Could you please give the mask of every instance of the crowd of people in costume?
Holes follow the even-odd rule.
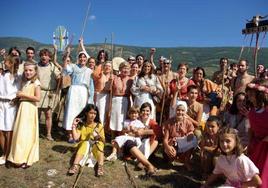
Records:
[[[76,143],[76,150],[74,159],[67,175],[77,174],[82,166],[96,167],[96,176],[103,176],[105,172],[105,160],[112,161],[120,159],[137,159],[137,167],[146,171],[146,175],[151,176],[157,173],[157,167],[150,162],[149,157],[157,151],[159,147],[163,147],[163,159],[168,163],[175,161],[182,162],[187,170],[194,170],[192,157],[195,152],[199,153],[203,177],[206,182],[202,187],[210,187],[217,178],[224,175],[226,180],[224,185],[234,187],[268,187],[268,70],[262,65],[258,65],[256,77],[249,74],[249,62],[245,59],[241,59],[237,62],[230,64],[228,58],[224,57],[219,60],[219,70],[214,73],[211,80],[206,77],[206,73],[204,67],[189,67],[186,62],[174,62],[170,59],[160,56],[157,64],[154,60],[155,49],[151,49],[150,56],[147,60],[141,53],[120,63],[118,72],[113,70],[113,62],[109,60],[108,53],[104,50],[100,50],[96,58],[89,55],[84,47],[83,39],[79,39],[79,52],[75,61],[71,56],[71,50],[68,46],[62,58],[63,64],[57,63],[57,47],[54,45],[54,55],[49,49],[40,49],[39,54],[39,61],[35,60],[35,49],[31,47],[26,48],[26,59],[22,60],[20,50],[13,46],[6,54],[5,49],[1,50],[2,63],[0,65],[0,134],[1,152],[0,165],[11,164],[16,167],[27,168],[39,161],[39,131],[40,113],[44,113],[46,129],[46,140],[54,141],[52,130],[52,113],[58,111],[60,107],[59,98],[65,97],[62,127],[66,130],[66,139],[69,144]],[[112,151],[108,156],[103,155],[108,135],[111,137]],[[177,64],[177,71],[172,71],[172,64]]]

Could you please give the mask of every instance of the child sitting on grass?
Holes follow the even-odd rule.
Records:
[[[200,143],[201,153],[201,164],[204,177],[207,177],[207,174],[210,174],[212,171],[214,167],[216,159],[218,134],[218,132],[221,126],[221,123],[220,119],[216,116],[210,116],[207,121],[206,124],[204,133]]]
[[[208,179],[203,187],[211,187],[211,184],[218,178],[222,176],[226,176],[226,181],[223,187],[234,187],[238,188],[243,187],[259,187],[262,183],[261,179],[259,175],[259,170],[255,165],[248,157],[243,154],[243,148],[241,144],[236,130],[232,128],[223,128],[219,133],[218,146],[221,150],[221,154],[218,158],[212,175]]]
[[[93,153],[93,157],[97,160],[97,166],[96,176],[100,176],[104,175],[103,163],[104,159],[104,152],[103,154],[104,148],[105,138],[103,125],[100,123],[98,110],[96,106],[92,104],[87,104],[81,113],[74,119],[72,127],[72,135],[75,140],[80,140],[77,147],[78,148],[75,157],[73,164],[70,168],[68,172],[69,176],[79,172],[79,168],[87,163],[88,156],[91,156],[91,152]],[[84,125],[79,128],[77,127],[79,122],[82,122]],[[85,120],[85,122],[82,121]]]
[[[125,120],[123,129],[122,131],[123,135],[117,136],[112,142],[113,148],[112,152],[106,159],[106,160],[111,161],[113,161],[117,159],[117,150],[119,153],[122,147],[126,142],[126,141],[131,140],[135,142],[138,148],[141,146],[142,142],[140,137],[135,137],[137,130],[145,128],[144,124],[139,120],[138,121],[139,114],[139,110],[138,108],[133,106],[133,107],[130,108],[128,112],[129,119]]]

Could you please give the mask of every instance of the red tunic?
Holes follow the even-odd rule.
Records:
[[[262,181],[262,188],[268,188],[268,142],[262,141],[267,135],[268,137],[268,107],[266,107],[266,109],[261,113],[256,113],[254,109],[252,109],[249,113],[250,128],[253,133],[253,137],[250,141],[249,146],[249,156],[250,158],[258,168],[260,170]]]

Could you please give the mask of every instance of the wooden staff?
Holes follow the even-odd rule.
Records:
[[[229,91],[225,89],[227,89],[225,86],[225,76],[227,69],[227,65],[224,65],[223,70],[222,81],[221,88],[222,98],[220,106],[220,111],[223,111],[226,105],[228,100],[227,97],[228,97],[226,92],[227,92]]]
[[[257,79],[257,63],[258,49],[259,34],[259,32],[257,32],[256,35],[256,41],[254,53],[254,68],[255,76]]]
[[[88,20],[89,12],[91,5],[90,0],[89,0],[87,9],[85,18],[83,24],[82,31],[81,32],[80,39],[79,40],[83,38],[83,36],[86,26]],[[80,47],[82,46],[78,45],[77,51],[77,55],[80,50]]]
[[[89,12],[91,5],[90,1],[89,1],[86,14],[83,25],[81,34],[80,38],[82,38],[85,30],[88,18],[89,14]]]
[[[113,59],[114,53],[114,47],[113,43],[114,33],[111,33],[111,61]]]
[[[166,72],[165,76],[164,85],[164,89],[163,87],[164,91],[163,95],[162,99],[163,98],[162,102],[161,111],[159,125],[162,126],[163,115],[164,111],[165,102],[166,98],[166,94],[168,85],[168,75]]]
[[[59,103],[59,108],[57,116],[57,121],[58,123],[60,118],[61,112],[62,110],[66,99],[66,95],[68,94],[64,94],[64,95],[61,99]]]
[[[108,103],[108,111],[106,115],[105,128],[105,129],[108,134],[108,131],[110,131],[110,126],[109,128],[111,116],[112,105],[113,91],[113,81],[112,74],[113,74],[112,72],[109,79],[110,85],[110,89]]]
[[[112,69],[110,75],[109,82],[110,80],[110,90],[109,95],[108,110],[106,118],[105,127],[106,132],[108,133],[110,130],[110,126],[109,128],[111,116],[112,103],[113,93],[113,77],[112,79],[113,71],[113,63],[111,60],[111,65]],[[113,59],[113,32],[111,35],[111,50],[112,54],[111,55],[111,59]]]

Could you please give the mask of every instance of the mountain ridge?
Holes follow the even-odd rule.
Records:
[[[181,62],[187,62],[191,68],[198,66],[204,67],[207,73],[210,77],[214,71],[218,69],[218,62],[221,57],[225,57],[229,58],[230,62],[238,62],[238,58],[242,47],[158,47],[156,50],[154,60],[157,65],[157,60],[160,55],[168,58],[172,57],[173,62],[172,64],[172,68],[175,72],[177,65]],[[7,50],[11,47],[16,46],[20,49],[22,53],[22,57],[25,57],[25,50],[29,45],[35,48],[37,52],[43,48],[47,48],[53,50],[52,44],[47,44],[41,43],[32,39],[27,38],[23,37],[0,37],[0,48],[4,48]],[[127,45],[119,44],[114,44],[113,49],[114,57],[120,56],[126,59],[130,56],[135,56],[138,54],[142,54],[149,59],[150,47],[143,47]],[[109,55],[111,54],[111,48],[112,48],[110,43],[93,43],[91,44],[85,44],[86,49],[91,56],[96,57],[99,50],[103,49],[107,50]],[[268,48],[261,48],[258,53],[258,63],[265,64],[267,67],[268,57]],[[242,58],[248,59],[250,63],[250,69],[253,73],[253,52],[254,48],[245,47],[244,52]],[[77,49],[76,51],[77,45],[72,45],[73,49],[71,55],[76,58]]]

